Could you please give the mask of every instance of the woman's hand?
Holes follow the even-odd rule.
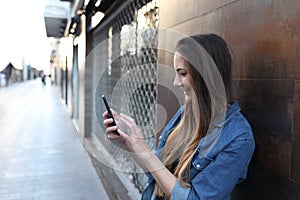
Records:
[[[147,153],[151,152],[151,151],[148,146],[144,140],[143,135],[142,135],[140,130],[133,119],[130,117],[124,114],[120,114],[119,122],[120,126],[119,130],[118,128],[118,133],[125,139],[126,143],[128,146],[128,150],[133,153]]]
[[[105,125],[106,129],[106,133],[108,138],[114,139],[116,142],[121,143],[122,143],[121,138],[120,137],[116,137],[120,134],[117,132],[118,126],[116,125],[112,125],[114,121],[117,123],[117,119],[119,118],[119,114],[112,109],[111,110],[114,120],[113,119],[108,117],[109,115],[107,111],[104,112],[103,115],[104,120],[103,123]],[[118,141],[119,140],[121,141]]]
[[[131,153],[132,153],[136,156],[139,154],[143,154],[151,152],[151,151],[148,146],[144,140],[139,128],[138,127],[135,122],[132,118],[124,114],[122,114],[118,115],[115,111],[111,109],[114,118],[117,125],[115,126],[110,126],[114,119],[108,118],[108,111],[104,112],[103,117],[104,119],[103,124],[104,124],[106,128],[106,132],[107,136],[109,139],[118,143],[126,150]],[[118,134],[119,132],[119,135],[116,134],[116,130]]]

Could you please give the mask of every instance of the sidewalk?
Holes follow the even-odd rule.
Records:
[[[107,194],[94,168],[90,158],[77,137],[75,128],[60,98],[56,87],[48,85],[44,86],[40,79],[29,81],[12,85],[7,88],[0,88],[0,200],[25,200],[29,199],[62,200],[104,200],[109,199]]]

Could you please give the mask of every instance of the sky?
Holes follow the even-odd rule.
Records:
[[[49,40],[46,35],[44,16],[44,0],[1,0],[0,24],[1,28],[0,35],[0,72],[10,62],[17,68],[22,69],[23,64],[30,65],[38,69],[43,69],[49,67],[51,48]]]

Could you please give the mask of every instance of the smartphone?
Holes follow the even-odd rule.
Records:
[[[112,121],[111,126],[115,126],[116,124],[111,111],[106,98],[105,95],[102,95],[102,98],[106,108],[108,112],[108,117],[113,119],[113,123]],[[116,131],[113,132],[118,135],[120,134]]]

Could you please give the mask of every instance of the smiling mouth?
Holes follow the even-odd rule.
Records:
[[[190,89],[183,89],[184,94],[185,94],[189,93]]]

